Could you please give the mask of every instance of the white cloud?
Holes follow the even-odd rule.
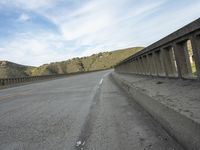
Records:
[[[172,11],[165,8],[165,4],[168,0],[158,1],[160,0],[145,0],[141,1],[133,0],[96,0],[86,1],[80,5],[72,8],[67,5],[59,6],[59,2],[63,0],[31,0],[27,1],[23,0],[1,0],[0,4],[11,5],[32,11],[42,16],[47,18],[56,25],[60,32],[61,33],[54,33],[38,30],[34,30],[34,33],[27,33],[22,35],[18,35],[13,39],[4,43],[5,44],[0,43],[0,50],[3,54],[0,59],[8,59],[20,63],[35,65],[37,65],[49,62],[62,60],[76,56],[83,56],[98,52],[133,46],[146,46],[186,24],[195,19],[198,18],[198,13],[200,6],[200,2],[191,3],[191,4],[184,8],[176,6],[177,8]],[[30,19],[29,15],[22,13],[18,20],[25,21]],[[162,13],[158,12],[162,8]]]
[[[55,4],[57,0],[1,0],[0,3],[1,4],[9,6],[20,7],[18,8],[29,9],[33,10],[36,9],[47,8],[54,5]]]
[[[63,46],[62,39],[50,33],[42,32],[43,31],[40,32],[35,35],[31,33],[20,34],[16,36],[17,37],[13,39],[0,44],[0,52],[1,50],[0,60],[8,60],[28,65],[36,65],[36,66],[40,65],[44,63],[61,60],[64,60],[70,57],[66,53],[64,56],[62,52],[64,47]]]
[[[22,22],[26,22],[26,21],[30,20],[30,16],[26,14],[22,13],[19,17],[18,20]]]

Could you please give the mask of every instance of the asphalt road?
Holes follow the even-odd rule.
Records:
[[[73,76],[65,78],[37,83],[1,90],[0,91],[0,150],[74,150],[78,149],[82,150],[86,149],[91,150],[181,150],[181,148],[155,121],[139,106],[119,88],[108,74],[109,71],[103,71],[86,74]]]

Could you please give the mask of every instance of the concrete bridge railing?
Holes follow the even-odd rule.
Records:
[[[90,73],[95,72],[106,70],[109,70],[107,69],[103,69],[99,70],[95,70],[82,72],[77,72],[65,74],[48,75],[36,76],[23,77],[9,78],[0,78],[0,87],[8,86],[22,83],[31,82],[29,83],[36,81],[48,80],[53,79],[61,78],[70,76],[75,75]]]
[[[196,79],[200,79],[200,18],[180,29],[164,38],[149,46],[145,48],[141,51],[133,55],[115,66],[115,71],[121,73],[130,73],[155,76],[168,77]]]
[[[0,86],[5,86],[17,84],[21,83],[30,82],[42,80],[51,79],[62,77],[66,76],[66,74],[62,74],[60,75],[50,75],[38,76],[24,77],[12,78],[8,78],[0,79]]]

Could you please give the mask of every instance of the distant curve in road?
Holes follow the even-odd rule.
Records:
[[[86,149],[91,150],[169,150],[182,150],[181,146],[174,141],[142,108],[131,99],[117,86],[109,75],[109,71],[102,71],[92,73],[77,75],[60,79],[31,84],[8,89],[0,90],[0,150],[21,150],[25,149],[32,150],[71,150],[78,149],[82,150]]]

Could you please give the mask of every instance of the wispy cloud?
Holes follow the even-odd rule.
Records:
[[[196,0],[192,2],[188,0],[179,1],[165,0],[161,1],[157,0],[152,1],[148,0],[136,1],[138,0],[80,0],[44,0],[40,1],[36,0],[31,0],[27,1],[21,0],[0,0],[0,10],[5,8],[7,13],[11,10],[15,9],[19,15],[9,15],[8,26],[11,19],[14,24],[14,28],[10,25],[10,29],[16,31],[8,38],[2,38],[0,35],[0,59],[8,59],[8,60],[31,65],[38,65],[54,61],[64,60],[68,58],[79,56],[89,55],[96,52],[105,51],[126,47],[135,46],[146,46],[186,24],[199,17],[198,13],[200,6],[200,2]],[[20,21],[26,23],[23,25],[16,21]],[[4,20],[0,14],[0,22]],[[5,32],[0,30],[1,32],[5,34]]]
[[[25,22],[29,20],[30,18],[30,16],[26,14],[22,13],[19,18],[18,20],[22,22]]]

